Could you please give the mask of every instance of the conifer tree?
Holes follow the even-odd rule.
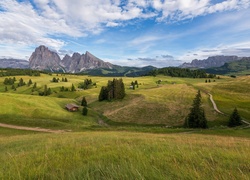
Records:
[[[9,91],[8,90],[7,86],[5,86],[5,92]]]
[[[33,86],[33,90],[34,89],[37,87],[37,83],[35,82]]]
[[[81,106],[87,106],[87,102],[85,97],[82,98]]]
[[[184,127],[191,128],[208,128],[207,123],[207,119],[206,119],[204,110],[201,106],[201,97],[200,90],[199,90],[194,100],[193,99],[193,104],[191,110],[190,108],[190,112],[187,117],[184,124]]]
[[[88,110],[86,106],[84,106],[83,109],[82,114],[85,116],[87,116],[88,112]]]
[[[228,124],[229,127],[233,127],[237,126],[242,125],[241,118],[238,112],[237,108],[236,107],[230,116]]]
[[[76,91],[75,87],[72,83],[71,89],[72,93],[74,91]]]
[[[32,84],[32,80],[30,79],[28,83],[28,87],[29,86]]]

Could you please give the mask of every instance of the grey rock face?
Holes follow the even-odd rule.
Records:
[[[60,64],[61,59],[57,53],[50,50],[46,47],[44,46],[39,46],[39,47],[35,49],[35,53],[34,51],[29,59],[29,65],[31,69],[41,70],[45,70],[58,71],[61,69]]]
[[[194,60],[190,63],[184,63],[180,66],[178,67],[185,68],[203,68],[218,67],[223,66],[225,63],[239,60],[242,59],[237,56],[213,56],[203,60],[198,60],[196,59]]]
[[[113,67],[113,65],[111,63],[105,62],[102,60],[96,57],[90,53],[89,52],[85,52],[87,53],[81,55],[78,53],[74,53],[71,58],[69,55],[66,55],[63,59],[61,63],[63,65],[67,72],[76,73],[84,71],[84,70],[102,68],[107,68],[112,69]]]
[[[82,72],[82,71],[90,69],[103,68],[107,68],[112,69],[113,67],[112,63],[105,62],[91,54],[91,53],[87,52],[84,54],[74,53],[71,58],[71,56],[67,55],[61,60],[57,53],[49,50],[47,47],[43,46],[39,46],[31,56],[29,60],[29,65],[31,69],[46,70],[50,70],[54,71],[63,70],[67,72],[74,73]]]

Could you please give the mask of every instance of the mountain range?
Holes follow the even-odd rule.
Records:
[[[74,53],[72,56],[67,55],[66,54],[62,60],[61,60],[59,55],[57,53],[50,50],[47,47],[43,46],[38,46],[32,54],[29,59],[29,65],[31,69],[41,70],[60,71],[66,72],[69,73],[78,73],[88,69],[107,68],[112,69],[113,67],[112,63],[105,62],[102,60],[96,57],[87,51],[85,54]]]
[[[28,68],[36,70],[45,70],[53,72],[79,73],[84,74],[103,76],[138,76],[145,75],[156,68],[152,66],[148,66],[141,68],[136,67],[120,66],[105,62],[92,54],[88,51],[84,54],[75,53],[71,56],[67,54],[61,59],[59,55],[45,46],[41,45],[42,46],[37,47],[30,57],[29,61],[17,59],[0,59],[0,68],[17,68],[26,69]],[[237,56],[213,56],[203,60],[199,60],[195,59],[190,63],[183,63],[179,68],[200,68],[207,69],[206,71],[210,73],[224,73],[229,71],[226,66],[230,67],[230,62],[237,62],[243,59],[245,60],[243,64],[249,61],[249,58],[242,58]],[[234,67],[239,67],[236,65],[231,65]],[[242,65],[238,65],[241,67],[240,69],[242,69]],[[234,68],[234,72],[238,70]]]
[[[183,68],[205,68],[220,67],[224,65],[226,63],[240,60],[241,58],[237,56],[225,56],[221,55],[223,56],[215,56],[209,57],[206,59],[202,60],[198,60],[196,59],[191,61],[193,62],[189,63],[184,63],[178,67]]]

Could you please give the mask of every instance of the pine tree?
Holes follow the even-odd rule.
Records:
[[[28,83],[28,87],[29,86],[32,84],[32,80],[30,79]]]
[[[14,90],[15,89],[15,85],[13,84],[11,88],[12,89]]]
[[[81,106],[87,106],[87,102],[85,97],[82,98]]]
[[[65,77],[64,81],[67,82],[68,82],[67,78]]]
[[[241,118],[238,112],[237,108],[235,108],[229,119],[228,125],[229,127],[233,127],[237,126],[242,125]]]
[[[33,90],[34,89],[37,87],[37,83],[35,82],[33,86]]]
[[[86,106],[84,106],[83,109],[82,114],[85,116],[87,116],[88,112],[88,110]]]
[[[76,91],[75,87],[72,83],[71,89],[72,93],[74,91]]]
[[[5,92],[9,91],[8,90],[7,86],[5,86]]]
[[[207,123],[207,119],[206,119],[204,110],[201,106],[201,97],[200,90],[199,90],[194,100],[193,99],[193,104],[191,110],[190,108],[190,112],[187,117],[184,124],[184,127],[191,128],[208,128]]]

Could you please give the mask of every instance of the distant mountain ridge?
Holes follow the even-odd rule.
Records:
[[[230,62],[226,63],[222,66],[220,67],[210,68],[206,69],[207,74],[208,73],[217,74],[250,74],[250,57],[243,57],[243,58],[237,61]]]
[[[17,59],[9,59],[3,58],[5,59],[0,59],[0,67],[3,68],[11,68],[24,69],[28,69],[29,67],[29,62],[25,60]]]
[[[184,63],[178,67],[182,68],[204,68],[219,67],[224,65],[225,63],[230,62],[237,61],[241,59],[243,59],[237,56],[213,56],[203,60],[198,60],[196,59],[194,60],[190,63]]]

